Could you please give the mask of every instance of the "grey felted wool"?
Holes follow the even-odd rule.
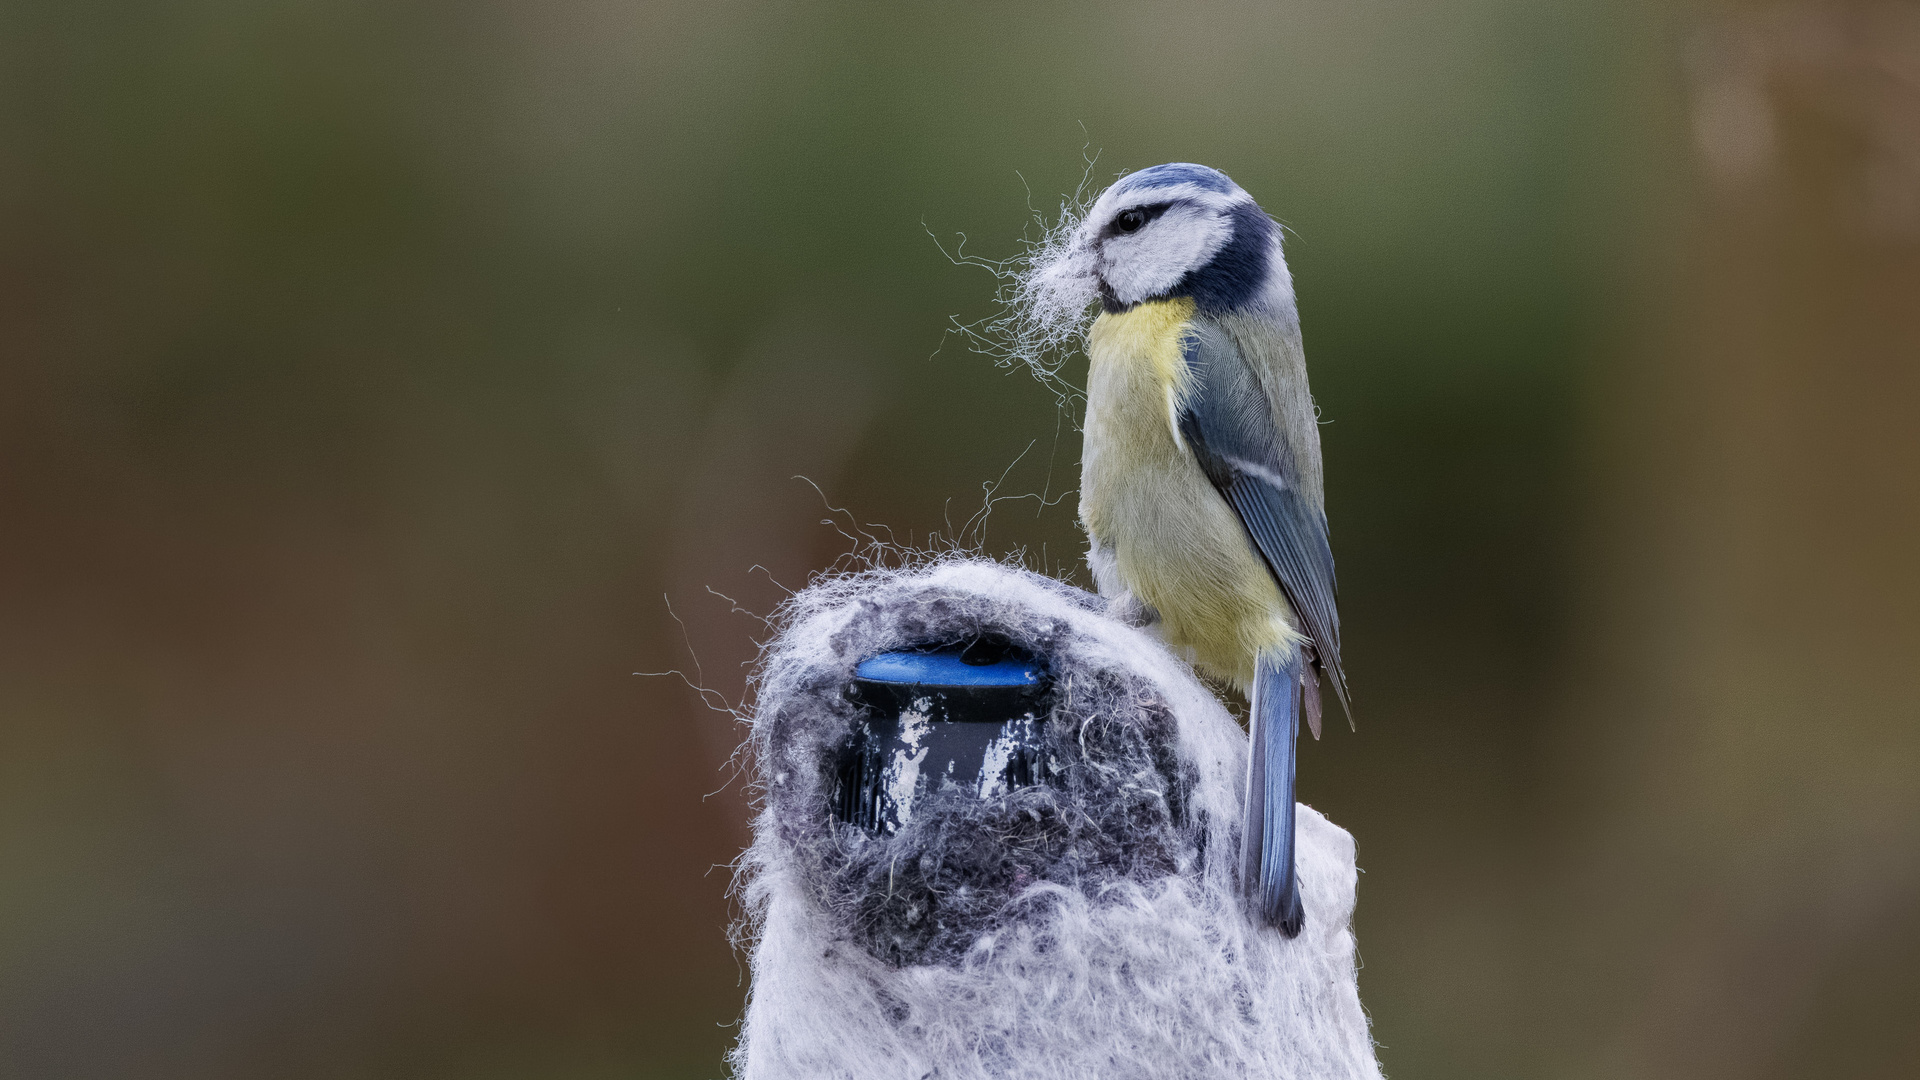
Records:
[[[1380,1076],[1357,988],[1351,920],[1357,875],[1352,836],[1306,806],[1299,807],[1297,860],[1307,926],[1293,941],[1251,918],[1236,875],[1247,741],[1239,726],[1185,664],[1149,635],[1109,617],[1101,599],[1050,579],[989,561],[954,558],[903,570],[875,570],[830,579],[793,597],[758,668],[750,745],[763,796],[753,843],[738,866],[753,970],[750,999],[732,1064],[740,1080],[1111,1080],[1220,1077],[1361,1078]],[[1045,660],[1055,687],[1043,734],[1055,766],[1047,783],[984,798],[955,791],[920,797],[911,819],[892,834],[873,834],[833,817],[834,766],[858,714],[843,692],[860,660],[888,650],[969,640],[994,634]]]

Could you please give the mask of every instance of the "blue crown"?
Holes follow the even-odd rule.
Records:
[[[1204,189],[1222,194],[1232,193],[1238,187],[1224,173],[1203,165],[1188,163],[1169,163],[1151,167],[1125,176],[1115,183],[1114,191],[1122,192],[1138,188],[1164,187],[1179,184],[1193,184]]]

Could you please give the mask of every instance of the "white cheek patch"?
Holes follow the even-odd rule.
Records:
[[[1135,235],[1110,237],[1101,246],[1101,276],[1121,304],[1133,304],[1172,289],[1188,272],[1205,265],[1229,241],[1230,227],[1222,217],[1208,209],[1187,205],[1172,207]]]

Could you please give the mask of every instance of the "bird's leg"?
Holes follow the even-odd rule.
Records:
[[[1142,601],[1130,590],[1109,598],[1107,612],[1110,617],[1137,629],[1147,629],[1160,622],[1160,615],[1157,610]]]
[[[1087,560],[1099,594],[1108,599],[1108,616],[1137,629],[1147,629],[1160,621],[1159,612],[1138,598],[1129,587],[1118,569],[1117,560],[1112,548],[1094,538],[1089,547]]]

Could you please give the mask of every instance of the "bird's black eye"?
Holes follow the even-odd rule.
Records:
[[[1148,222],[1148,216],[1143,210],[1136,208],[1122,212],[1115,220],[1115,226],[1120,234],[1131,234],[1136,232]]]

